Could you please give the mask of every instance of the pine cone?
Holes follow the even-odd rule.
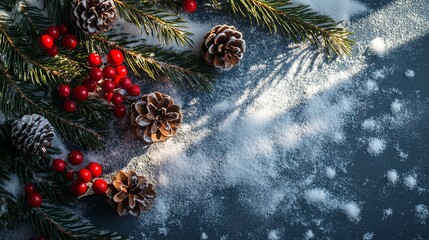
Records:
[[[202,53],[205,60],[208,64],[213,65],[219,69],[228,70],[239,63],[243,56],[246,47],[245,42],[242,38],[242,33],[237,30],[234,26],[221,25],[217,25],[205,34],[204,41],[202,48]]]
[[[74,0],[72,7],[72,16],[73,20],[79,28],[83,31],[88,34],[92,34],[105,32],[110,30],[113,26],[115,22],[118,18],[113,0]]]
[[[130,118],[131,124],[134,126],[135,134],[146,142],[148,143],[164,141],[175,135],[178,128],[179,128],[182,121],[182,115],[179,106],[174,104],[174,100],[168,95],[158,92],[147,94],[142,96],[142,100],[136,102],[132,104]]]
[[[19,150],[30,153],[35,154],[39,153],[39,151],[45,151],[45,147],[52,146],[52,141],[55,135],[52,127],[48,120],[42,116],[35,114],[30,115],[25,115],[20,119],[13,122],[12,127],[12,131],[11,135],[12,143]]]
[[[123,216],[129,213],[134,216],[139,216],[143,212],[150,209],[156,195],[155,191],[153,190],[153,186],[146,178],[142,176],[138,176],[133,170],[130,170],[127,175],[124,171],[118,171],[112,180],[112,183],[108,187],[106,194],[109,198],[117,211],[118,215]]]

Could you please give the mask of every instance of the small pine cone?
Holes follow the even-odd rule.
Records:
[[[106,193],[117,212],[119,216],[123,216],[129,213],[134,216],[140,216],[141,213],[150,209],[156,196],[156,194],[153,188],[153,184],[149,182],[146,178],[142,176],[138,176],[133,170],[129,170],[128,174],[122,171],[118,171],[114,177],[113,176],[112,182],[108,187]]]
[[[239,63],[243,56],[246,47],[245,42],[242,38],[242,33],[237,30],[234,26],[221,25],[217,25],[205,34],[202,50],[203,57],[208,64],[213,65],[217,68],[224,70],[228,70]]]
[[[12,138],[12,144],[17,147],[18,150],[22,150],[24,152],[35,154],[39,153],[41,151],[45,151],[45,147],[52,146],[52,141],[55,135],[52,127],[48,120],[42,116],[35,114],[30,115],[25,115],[20,119],[13,122],[12,127],[11,140]]]
[[[114,3],[112,0],[74,0],[72,7],[72,17],[77,27],[87,34],[93,34],[100,33],[108,31],[112,28],[118,17]]]
[[[179,106],[174,104],[174,100],[168,95],[158,92],[148,94],[144,95],[143,94],[142,99],[132,104],[130,118],[131,124],[133,125],[135,134],[146,142],[149,143],[166,141],[171,137],[175,135],[182,121],[182,114]]]

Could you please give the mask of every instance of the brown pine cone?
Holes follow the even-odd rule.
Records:
[[[133,103],[131,107],[130,121],[134,128],[134,133],[148,143],[167,141],[166,140],[175,135],[182,122],[182,114],[179,106],[174,104],[174,100],[168,95],[158,92],[143,95],[141,100]]]
[[[72,6],[72,17],[77,27],[81,29],[84,33],[91,34],[100,33],[108,31],[112,28],[118,17],[114,3],[112,0],[74,0]]]
[[[237,30],[234,26],[221,25],[217,25],[205,34],[204,41],[202,48],[202,53],[205,60],[208,64],[213,65],[217,68],[224,70],[228,70],[239,63],[243,56],[246,47],[245,42],[242,38],[242,33]]]
[[[155,191],[153,190],[153,186],[146,178],[142,176],[138,176],[133,170],[129,170],[128,174],[122,171],[118,171],[112,180],[112,182],[108,187],[106,194],[109,198],[114,206],[119,216],[123,216],[129,213],[134,216],[140,216],[141,213],[150,209],[156,195]]]

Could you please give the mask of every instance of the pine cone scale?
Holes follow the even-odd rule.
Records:
[[[88,34],[102,33],[108,31],[112,28],[118,17],[114,3],[112,0],[74,0],[72,7],[72,17],[76,25],[83,31]]]

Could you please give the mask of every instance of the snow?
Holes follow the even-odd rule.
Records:
[[[373,232],[369,232],[365,233],[362,237],[362,240],[372,240],[375,235]]]
[[[279,240],[281,239],[279,235],[280,235],[280,232],[277,230],[271,230],[268,234],[268,238],[266,239],[271,240]]]
[[[420,204],[415,206],[415,215],[420,223],[423,224],[425,224],[427,220],[429,215],[429,211],[427,206],[423,204]]]
[[[318,188],[314,188],[316,189],[312,189],[305,192],[305,199],[306,199],[308,203],[314,203],[325,202],[327,198],[328,194],[328,193],[326,190]]]
[[[372,156],[377,156],[382,153],[385,149],[386,148],[386,144],[384,140],[379,138],[371,138],[368,143],[368,145],[367,152]]]
[[[379,127],[377,121],[376,121],[373,119],[367,119],[363,121],[361,125],[363,129],[369,131],[373,131],[377,129]]]
[[[315,237],[315,235],[312,230],[308,229],[310,230],[307,230],[304,234],[304,239],[307,240],[314,239]]]
[[[333,179],[336,175],[336,170],[334,168],[330,167],[326,167],[325,169],[326,175],[329,179]]]
[[[417,175],[415,174],[411,174],[406,176],[405,176],[403,180],[405,187],[411,190],[415,188],[417,184]]]
[[[390,108],[393,114],[397,114],[401,111],[402,107],[402,103],[397,99],[395,99],[391,104]]]
[[[19,179],[17,175],[13,174],[8,176],[9,180],[3,183],[2,182],[2,187],[4,190],[8,192],[16,199],[22,194],[22,187]]]
[[[360,214],[361,211],[358,205],[354,202],[348,202],[350,203],[345,203],[343,206],[343,210],[344,212],[347,216],[350,221],[357,222],[361,219]]]
[[[387,219],[387,218],[392,216],[393,214],[393,209],[391,208],[387,208],[389,209],[385,209],[383,210],[383,214],[382,218],[383,220]]]
[[[378,91],[379,88],[378,87],[377,83],[373,80],[368,80],[366,83],[366,87],[369,93],[370,92],[374,92]]]
[[[415,72],[413,70],[409,69],[407,69],[404,73],[407,78],[414,78],[415,74]]]
[[[389,183],[393,185],[394,183],[395,185],[399,178],[399,176],[396,170],[394,169],[390,169],[392,170],[388,170],[386,174],[387,179]]]
[[[203,232],[201,235],[200,239],[204,240],[209,239],[207,234]]]
[[[379,37],[377,37],[373,39],[369,42],[369,48],[372,53],[379,57],[383,57],[385,55],[386,49],[386,44],[383,38]]]
[[[349,21],[352,16],[362,13],[367,10],[365,6],[361,3],[357,1],[351,0],[294,0],[291,2],[302,4],[309,5],[312,10],[332,17],[337,20]]]

